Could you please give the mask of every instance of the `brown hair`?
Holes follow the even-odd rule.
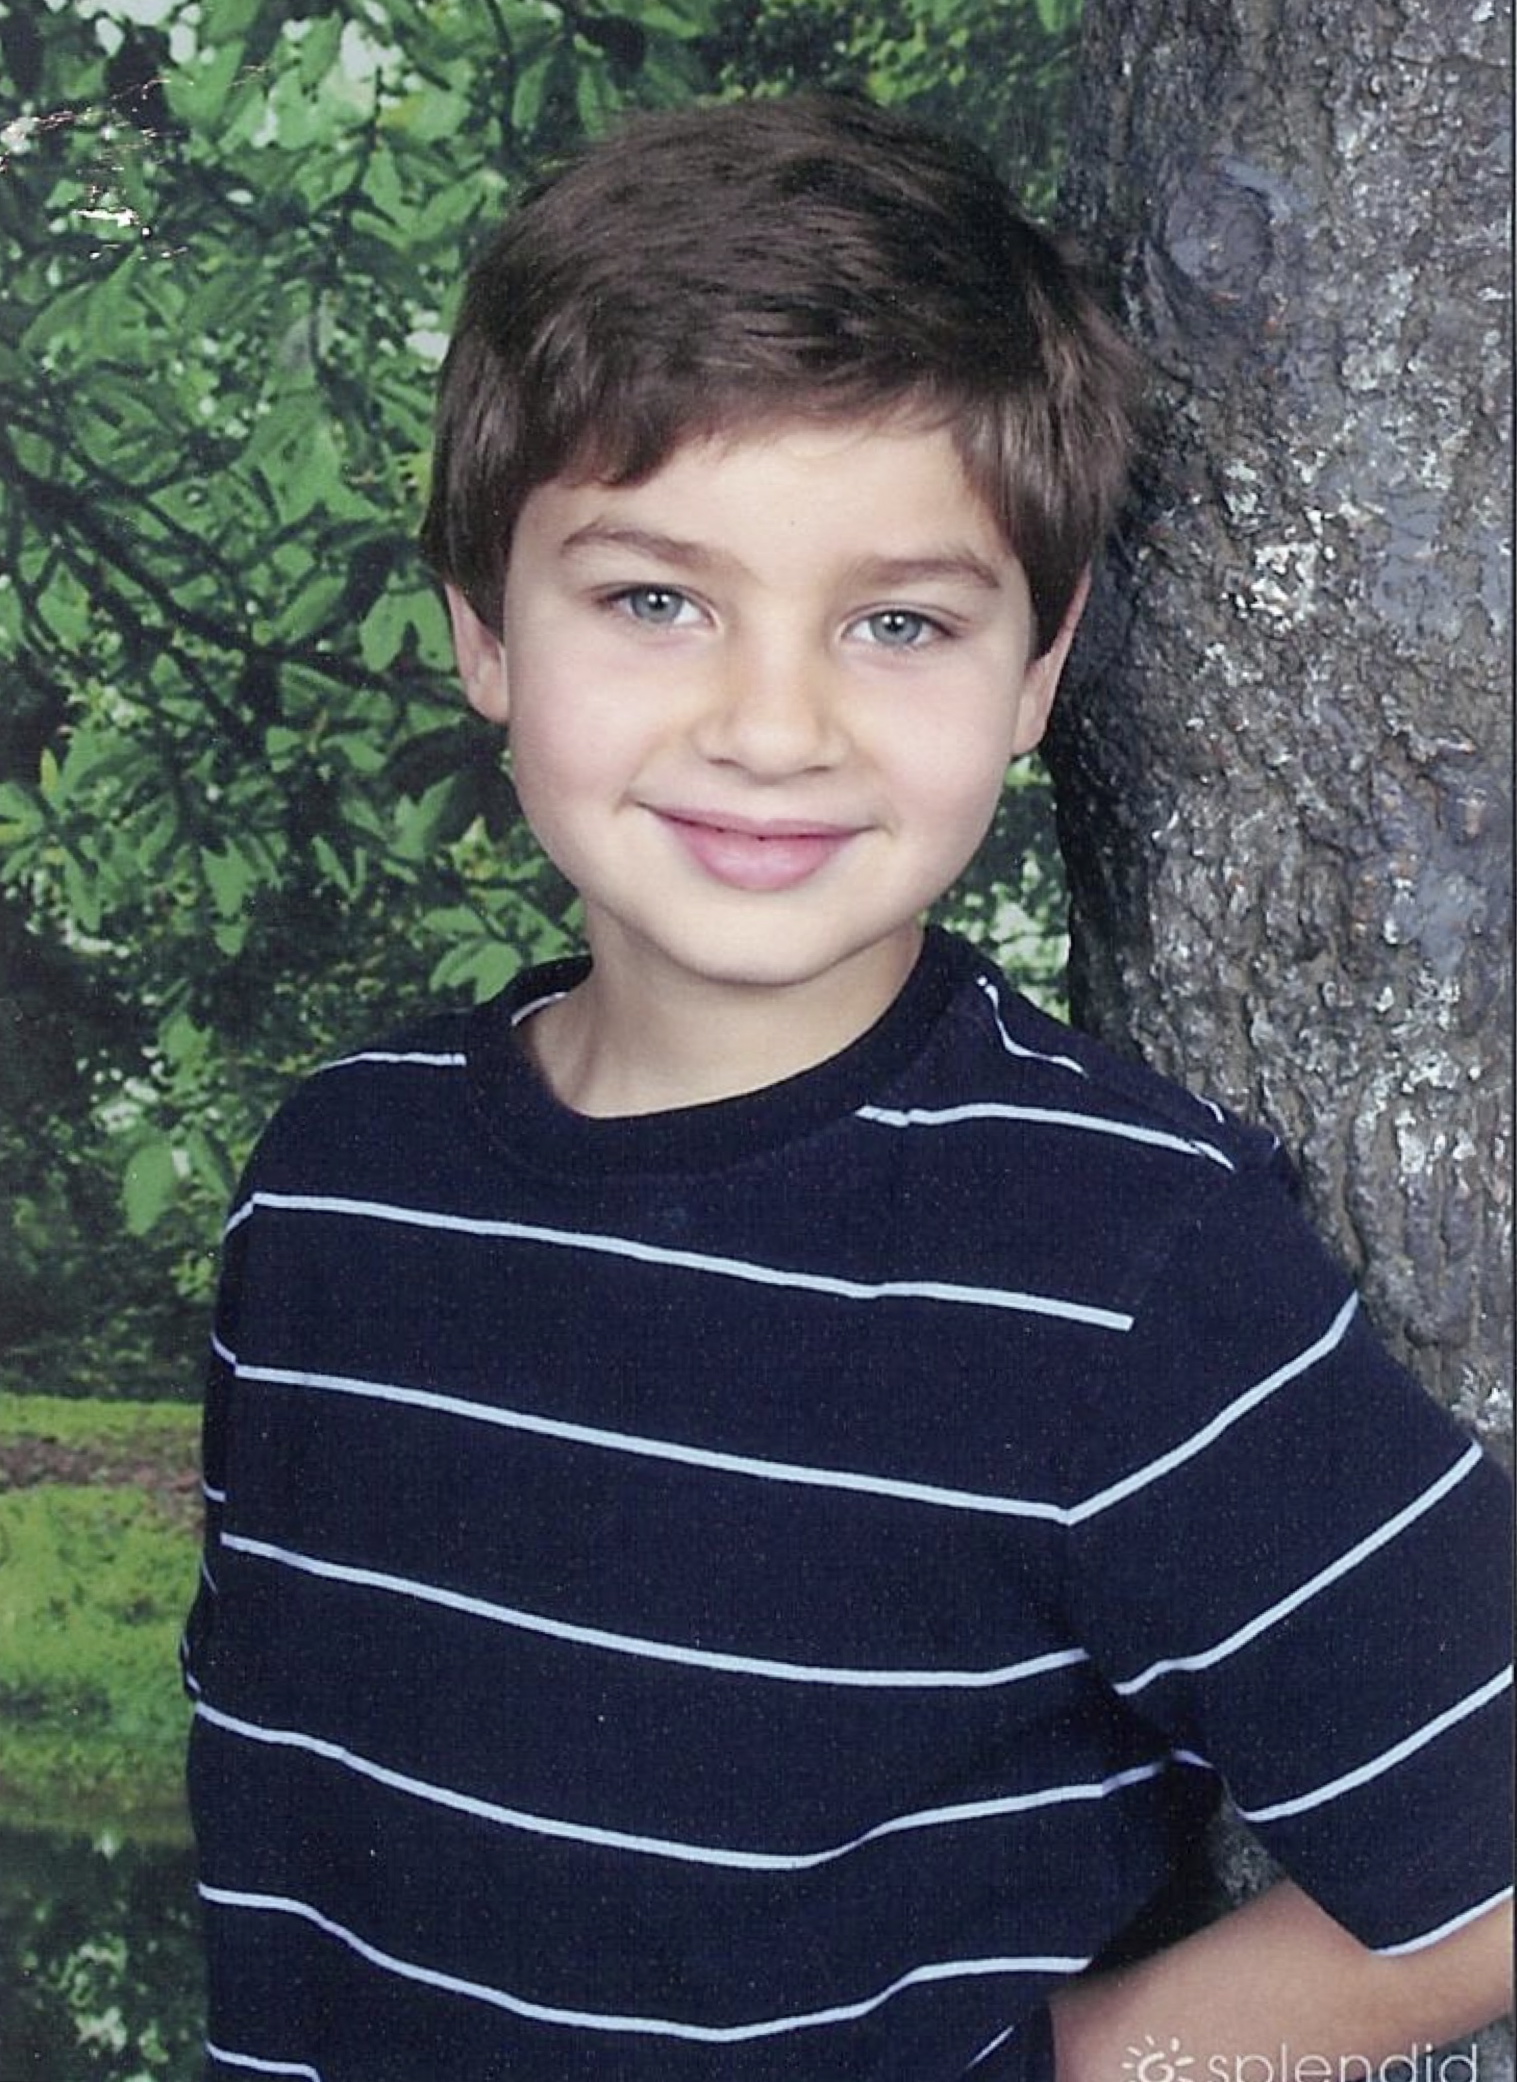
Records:
[[[441,382],[434,475],[421,546],[438,573],[459,586],[486,625],[499,629],[506,560],[516,518],[529,491],[558,477],[632,484],[652,474],[682,441],[796,416],[839,419],[903,413],[950,429],[969,478],[1029,576],[1040,652],[1050,644],[1121,499],[1129,457],[1133,359],[1051,238],[1021,218],[988,159],[851,97],[805,94],[639,116],[536,184],[473,265]]]

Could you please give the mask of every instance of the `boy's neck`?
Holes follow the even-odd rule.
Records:
[[[852,1044],[884,1014],[909,976],[921,943],[920,931],[899,941],[892,959],[876,961],[841,989],[836,971],[818,980],[779,986],[661,981],[657,989],[616,963],[595,962],[583,984],[534,1015],[520,1031],[523,1044],[545,1082],[563,1104],[586,1116],[612,1118],[672,1111],[758,1091],[824,1062]]]

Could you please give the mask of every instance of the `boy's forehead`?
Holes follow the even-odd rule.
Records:
[[[794,416],[692,431],[680,436],[653,469],[633,479],[608,480],[587,469],[568,469],[529,495],[528,505],[545,493],[560,511],[596,509],[610,518],[619,513],[688,509],[693,501],[712,515],[767,491],[775,501],[759,519],[777,528],[794,521],[794,501],[802,500],[808,512],[819,499],[833,518],[883,538],[913,534],[917,517],[928,528],[949,525],[965,537],[1001,543],[999,524],[967,473],[950,429],[919,414],[899,412],[847,419]],[[901,504],[890,501],[891,490],[899,489]]]

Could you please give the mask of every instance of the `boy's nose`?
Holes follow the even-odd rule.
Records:
[[[695,734],[698,749],[714,762],[735,764],[762,778],[782,778],[787,774],[836,763],[847,744],[835,700],[834,669],[829,662],[796,642],[735,643],[713,682]]]

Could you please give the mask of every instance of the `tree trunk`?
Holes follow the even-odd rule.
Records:
[[[1498,1442],[1510,1428],[1510,627],[1504,588],[1508,481],[1505,209],[1510,91],[1506,25],[1494,0],[1089,0],[1065,210],[1156,368],[1155,457],[1099,593],[1051,749],[1072,898],[1075,1017],[1190,1084],[1276,1126],[1301,1164],[1312,1215],[1360,1277],[1380,1330],[1442,1401]]]
[[[1313,1218],[1358,1274],[1380,1330],[1442,1401],[1499,1447],[1510,1438],[1510,625],[1506,595],[1507,389],[1505,209],[1510,98],[1506,25],[1492,0],[1089,0],[1064,208],[1155,368],[1156,422],[1129,524],[1101,581],[1050,750],[1072,903],[1071,993],[1076,1019],[1190,1084],[1276,1126],[1299,1161]],[[1233,1893],[1259,1883],[1259,1858],[1233,1836],[1219,1855]],[[1499,2027],[1481,2041],[1482,2075],[1511,2077],[1510,2040]]]

